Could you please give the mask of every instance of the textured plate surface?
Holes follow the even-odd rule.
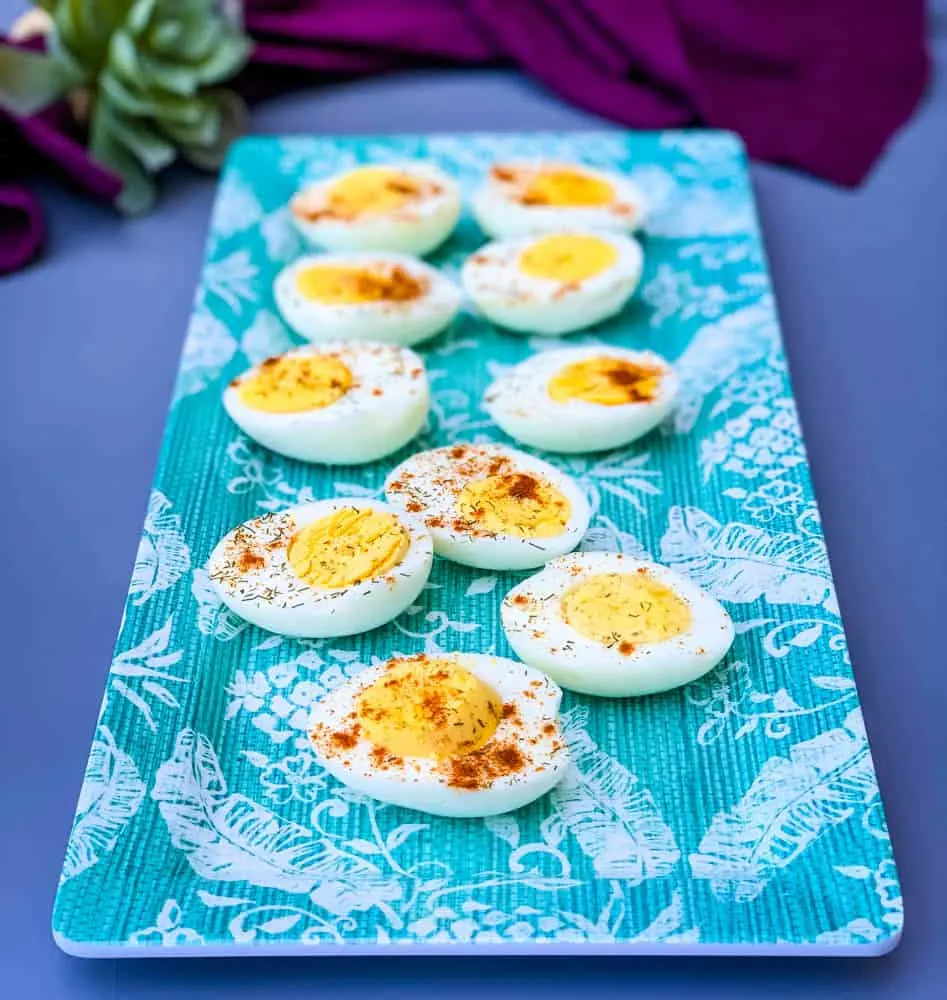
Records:
[[[881,953],[896,943],[902,923],[901,895],[792,397],[742,147],[727,133],[602,134],[250,139],[235,146],[221,181],[202,276],[106,693],[67,851],[53,918],[56,940],[69,952],[88,955],[433,950]],[[271,279],[301,251],[284,205],[300,182],[355,164],[418,156],[434,158],[469,191],[495,158],[555,157],[630,173],[652,198],[644,278],[637,298],[620,317],[568,341],[656,348],[678,364],[681,402],[669,426],[623,451],[553,461],[581,481],[597,513],[583,546],[653,556],[691,577],[725,603],[737,623],[738,639],[724,665],[686,689],[636,702],[566,696],[563,713],[575,767],[559,791],[514,815],[483,821],[443,820],[361,799],[321,772],[307,748],[305,722],[311,701],[365,665],[398,652],[465,650],[511,655],[498,625],[498,602],[519,576],[481,573],[438,561],[421,602],[383,630],[337,642],[281,639],[244,625],[217,603],[202,567],[219,536],[243,519],[317,497],[376,495],[387,471],[403,454],[369,467],[316,469],[269,454],[243,438],[222,411],[220,391],[244,367],[296,343],[273,310]],[[424,352],[435,396],[429,427],[413,447],[502,438],[478,404],[491,375],[550,343],[504,335],[467,312]],[[434,261],[453,276],[482,238],[467,216]]]

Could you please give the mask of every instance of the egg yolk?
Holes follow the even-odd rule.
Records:
[[[618,252],[612,244],[595,236],[564,234],[556,234],[544,237],[528,246],[520,256],[518,265],[521,272],[531,277],[568,284],[575,284],[587,280],[612,268],[618,260]]]
[[[470,671],[449,661],[420,657],[393,662],[383,676],[361,692],[356,709],[361,735],[371,743],[398,757],[418,757],[441,760],[471,753],[485,745],[493,736],[502,713],[502,702],[497,692]]]
[[[329,211],[337,216],[350,218],[361,215],[383,214],[394,211],[422,194],[423,184],[406,173],[384,167],[363,167],[351,171],[332,185],[328,193]]]
[[[316,265],[299,270],[296,281],[298,292],[307,299],[330,305],[349,305],[374,302],[402,302],[414,300],[422,296],[426,289],[426,282],[415,277],[401,266],[371,268],[340,265]]]
[[[556,402],[575,400],[606,406],[613,406],[641,402],[648,402],[655,399],[664,370],[660,367],[635,364],[625,360],[602,356],[581,360],[566,366],[556,373],[547,386],[548,395]]]
[[[612,185],[601,179],[583,172],[567,169],[550,169],[536,172],[530,180],[520,200],[525,204],[562,207],[593,207],[611,203],[614,199],[614,191]]]
[[[353,386],[353,375],[347,365],[334,355],[323,354],[271,357],[262,363],[255,374],[238,382],[237,393],[242,402],[253,409],[276,413],[294,413],[324,408],[338,401]]]
[[[477,529],[492,534],[503,534],[521,537],[548,537],[561,534],[567,526],[571,513],[571,504],[565,495],[546,480],[526,472],[491,476],[471,482],[462,489],[457,498],[457,509],[466,521],[475,523]]]
[[[674,591],[644,572],[596,574],[569,588],[561,599],[561,613],[567,624],[586,637],[609,647],[617,647],[621,653],[630,654],[638,644],[663,642],[689,630],[692,622],[690,608]]]
[[[342,508],[303,527],[290,540],[287,555],[290,568],[295,575],[313,587],[326,588],[342,588],[385,575],[401,563],[409,548],[409,537],[407,531],[395,515],[366,508]]]

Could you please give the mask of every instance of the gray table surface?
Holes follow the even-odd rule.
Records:
[[[900,949],[881,960],[413,960],[230,960],[92,963],[60,955],[49,936],[50,908],[136,548],[200,261],[215,181],[183,169],[168,175],[158,211],[131,222],[44,181],[41,188],[51,224],[47,255],[38,265],[0,282],[0,335],[5,361],[0,389],[0,672],[0,973],[4,995],[17,998],[190,997],[362,997],[519,995],[621,997],[882,997],[943,998],[947,969],[939,919],[946,894],[947,758],[945,643],[947,465],[944,448],[947,321],[947,90],[941,73],[923,107],[861,190],[852,193],[773,167],[754,166],[753,173],[795,385],[866,717],[904,885],[907,924]],[[253,131],[339,133],[473,129],[566,129],[602,126],[511,72],[444,72],[403,75],[306,91],[259,107]],[[935,25],[939,65],[947,63],[947,34]],[[0,0],[0,24],[21,4]]]

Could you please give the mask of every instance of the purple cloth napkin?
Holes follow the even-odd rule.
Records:
[[[256,42],[252,64],[238,82],[248,98],[266,96],[302,82],[375,74],[408,66],[504,64],[516,66],[580,107],[630,127],[657,128],[700,124],[739,132],[753,157],[798,168],[843,185],[857,185],[919,101],[928,77],[924,0],[822,0],[813,4],[791,0],[421,0],[246,0],[246,27]],[[0,274],[24,265],[37,251],[43,238],[42,217],[35,199],[22,184],[25,149],[53,163],[84,190],[110,201],[120,192],[120,181],[89,159],[61,106],[29,119],[14,120],[0,112],[0,143],[7,136],[7,157],[0,156]]]
[[[437,0],[246,0],[246,26],[258,42],[253,61],[266,67],[291,65],[325,75],[377,72],[411,63],[514,64],[568,100],[588,110],[632,127],[651,128],[701,124],[738,131],[754,157],[799,168],[846,186],[861,182],[896,129],[909,117],[923,93],[928,74],[924,0],[822,0],[818,3],[778,0]]]

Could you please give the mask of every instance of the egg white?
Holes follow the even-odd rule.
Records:
[[[489,786],[478,789],[464,789],[451,786],[435,760],[408,756],[397,765],[380,769],[371,760],[372,743],[360,738],[352,749],[338,750],[319,738],[320,729],[331,732],[349,727],[361,692],[383,676],[391,661],[368,668],[321,699],[312,709],[309,726],[315,754],[327,771],[348,787],[381,801],[444,817],[485,817],[512,811],[534,801],[554,787],[564,775],[569,759],[559,724],[560,688],[541,673],[513,660],[480,654],[450,653],[436,655],[438,659],[450,660],[474,674],[497,692],[503,702],[515,702],[518,722],[502,718],[489,742],[515,743],[528,762],[522,771],[496,778]],[[553,729],[546,733],[543,728],[552,722]]]
[[[607,552],[585,552],[568,555],[554,561],[509,591],[501,606],[501,620],[507,639],[518,656],[534,668],[544,671],[566,689],[586,694],[613,697],[639,696],[673,689],[697,679],[718,664],[730,649],[735,634],[732,620],[721,604],[688,579],[662,565]],[[583,635],[564,621],[560,603],[564,592],[591,576],[604,573],[633,573],[641,569],[676,593],[690,608],[692,619],[690,630],[662,642],[638,644],[628,656]],[[526,604],[517,603],[516,598],[526,598]]]
[[[461,209],[460,189],[456,182],[432,162],[418,160],[380,164],[366,164],[362,166],[383,166],[405,174],[419,181],[433,183],[439,188],[437,192],[408,202],[387,213],[367,213],[348,219],[326,216],[314,219],[306,218],[305,214],[315,214],[328,206],[331,188],[350,171],[341,172],[309,185],[298,193],[291,203],[291,215],[300,232],[310,245],[336,251],[358,251],[363,250],[390,251],[423,256],[431,252],[447,239],[457,223]]]
[[[341,254],[319,254],[304,256],[281,271],[274,284],[274,296],[277,306],[285,321],[297,334],[313,342],[340,339],[391,343],[409,346],[431,339],[447,327],[457,314],[462,302],[461,291],[439,271],[420,260],[405,254],[362,252]],[[397,265],[427,285],[426,291],[416,299],[401,301],[375,301],[347,304],[329,304],[305,297],[298,289],[297,280],[300,272],[314,265],[365,267],[378,263]]]
[[[294,413],[277,413],[255,409],[242,401],[238,392],[240,380],[256,375],[260,368],[259,364],[234,380],[224,393],[223,402],[227,413],[245,434],[272,451],[302,461],[326,464],[361,464],[378,460],[400,449],[419,433],[426,421],[430,402],[429,383],[422,359],[410,349],[388,344],[336,341],[296,349],[283,356],[330,354],[338,357],[352,372],[354,384],[342,397],[325,407]]]
[[[633,238],[611,233],[570,231],[567,235],[593,236],[611,244],[618,253],[618,260],[608,269],[581,282],[565,283],[530,276],[520,270],[518,262],[522,254],[537,241],[537,237],[529,236],[487,244],[468,258],[462,268],[462,283],[467,294],[484,316],[496,325],[517,333],[558,336],[586,328],[617,314],[632,296],[640,281],[643,265],[643,250]]]
[[[471,567],[494,570],[523,570],[535,568],[576,548],[588,527],[592,512],[583,491],[573,479],[543,460],[508,447],[490,444],[465,444],[438,448],[418,453],[405,460],[390,473],[385,484],[386,498],[392,505],[416,514],[423,519],[433,538],[435,551],[441,557]],[[549,537],[524,537],[462,529],[453,522],[460,517],[457,500],[460,492],[469,481],[487,477],[489,464],[497,458],[506,458],[510,464],[502,473],[530,473],[546,480],[567,498],[571,506],[571,514],[563,532]],[[451,457],[457,449],[465,450],[462,458]],[[474,465],[475,471],[468,471],[468,465]]]
[[[483,407],[495,423],[512,438],[528,446],[557,453],[582,453],[622,447],[645,435],[661,423],[671,411],[677,391],[678,380],[668,362],[655,352],[629,350],[616,347],[585,346],[573,348],[558,348],[538,353],[500,375],[486,390]],[[664,369],[655,398],[646,402],[632,402],[609,406],[575,399],[563,401],[554,400],[548,393],[549,381],[564,368],[578,361],[605,357]]]
[[[303,504],[246,521],[223,537],[212,552],[206,567],[210,581],[223,603],[241,618],[264,629],[289,636],[313,638],[339,637],[366,632],[395,618],[415,601],[428,579],[433,559],[432,539],[419,522],[380,502],[345,498]],[[409,546],[402,562],[383,575],[347,587],[323,588],[311,586],[294,573],[288,562],[288,543],[300,528],[344,508],[367,509],[396,515],[409,536]],[[248,546],[265,561],[259,568],[241,571],[238,556]]]
[[[510,238],[570,229],[583,230],[599,230],[630,233],[641,227],[647,215],[647,205],[644,193],[635,183],[618,173],[599,170],[580,164],[565,164],[540,161],[525,161],[498,165],[513,171],[514,179],[505,179],[491,170],[471,200],[473,212],[481,228],[492,238]],[[613,201],[600,206],[579,206],[525,205],[517,197],[533,174],[543,169],[564,169],[577,171],[610,184],[614,193]]]

